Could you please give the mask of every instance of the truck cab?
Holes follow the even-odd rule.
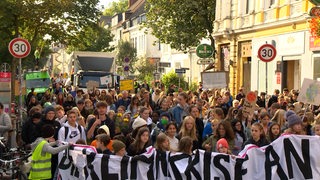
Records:
[[[110,53],[100,52],[83,52],[79,51],[74,53],[73,58],[74,72],[71,78],[71,85],[77,87],[87,93],[87,89],[104,89],[115,88],[118,83],[118,76],[114,75],[113,67],[114,65],[114,54]]]

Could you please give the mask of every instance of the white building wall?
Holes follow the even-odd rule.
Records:
[[[299,31],[301,32],[288,33],[275,36],[270,36],[261,38],[257,38],[252,40],[253,50],[252,49],[251,75],[252,73],[251,82],[251,90],[258,90],[259,92],[266,91],[266,63],[268,68],[267,74],[268,78],[268,93],[272,94],[273,90],[281,88],[281,84],[276,84],[276,75],[275,71],[277,66],[277,61],[290,61],[295,60],[296,68],[299,60],[300,67],[294,70],[294,74],[295,80],[294,85],[294,89],[301,89],[304,77],[305,78],[313,79],[313,64],[312,51],[309,50],[309,38],[310,34],[306,31]],[[260,61],[257,56],[258,51],[259,47],[267,42],[270,44],[273,39],[276,43],[277,55],[273,61],[267,63]]]

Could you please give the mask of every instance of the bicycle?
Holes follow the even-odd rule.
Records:
[[[28,179],[25,164],[29,162],[28,158],[32,155],[32,153],[19,150],[20,149],[12,149],[9,151],[1,156],[5,158],[4,159],[0,159],[0,179],[2,180],[11,179],[26,180]]]

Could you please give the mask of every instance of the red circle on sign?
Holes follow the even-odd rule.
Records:
[[[9,44],[9,52],[16,58],[23,58],[27,57],[30,53],[31,49],[31,45],[30,44],[27,40],[20,38],[14,38]],[[17,47],[13,47],[16,45],[18,45]],[[25,46],[22,46],[23,45]]]
[[[255,92],[250,91],[246,96],[246,99],[251,103],[256,101],[257,97]]]
[[[258,57],[261,61],[265,62],[269,62],[275,59],[277,52],[274,46],[270,44],[265,44],[261,46],[258,51]]]

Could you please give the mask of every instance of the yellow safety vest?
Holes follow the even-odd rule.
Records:
[[[46,145],[47,141],[46,140],[42,140],[37,146],[32,154],[31,171],[30,169],[29,179],[35,180],[36,179],[40,179],[38,180],[45,179],[49,179],[52,177],[51,172],[51,159],[52,155],[49,153],[45,153],[44,157],[42,154],[42,150],[45,143]]]

